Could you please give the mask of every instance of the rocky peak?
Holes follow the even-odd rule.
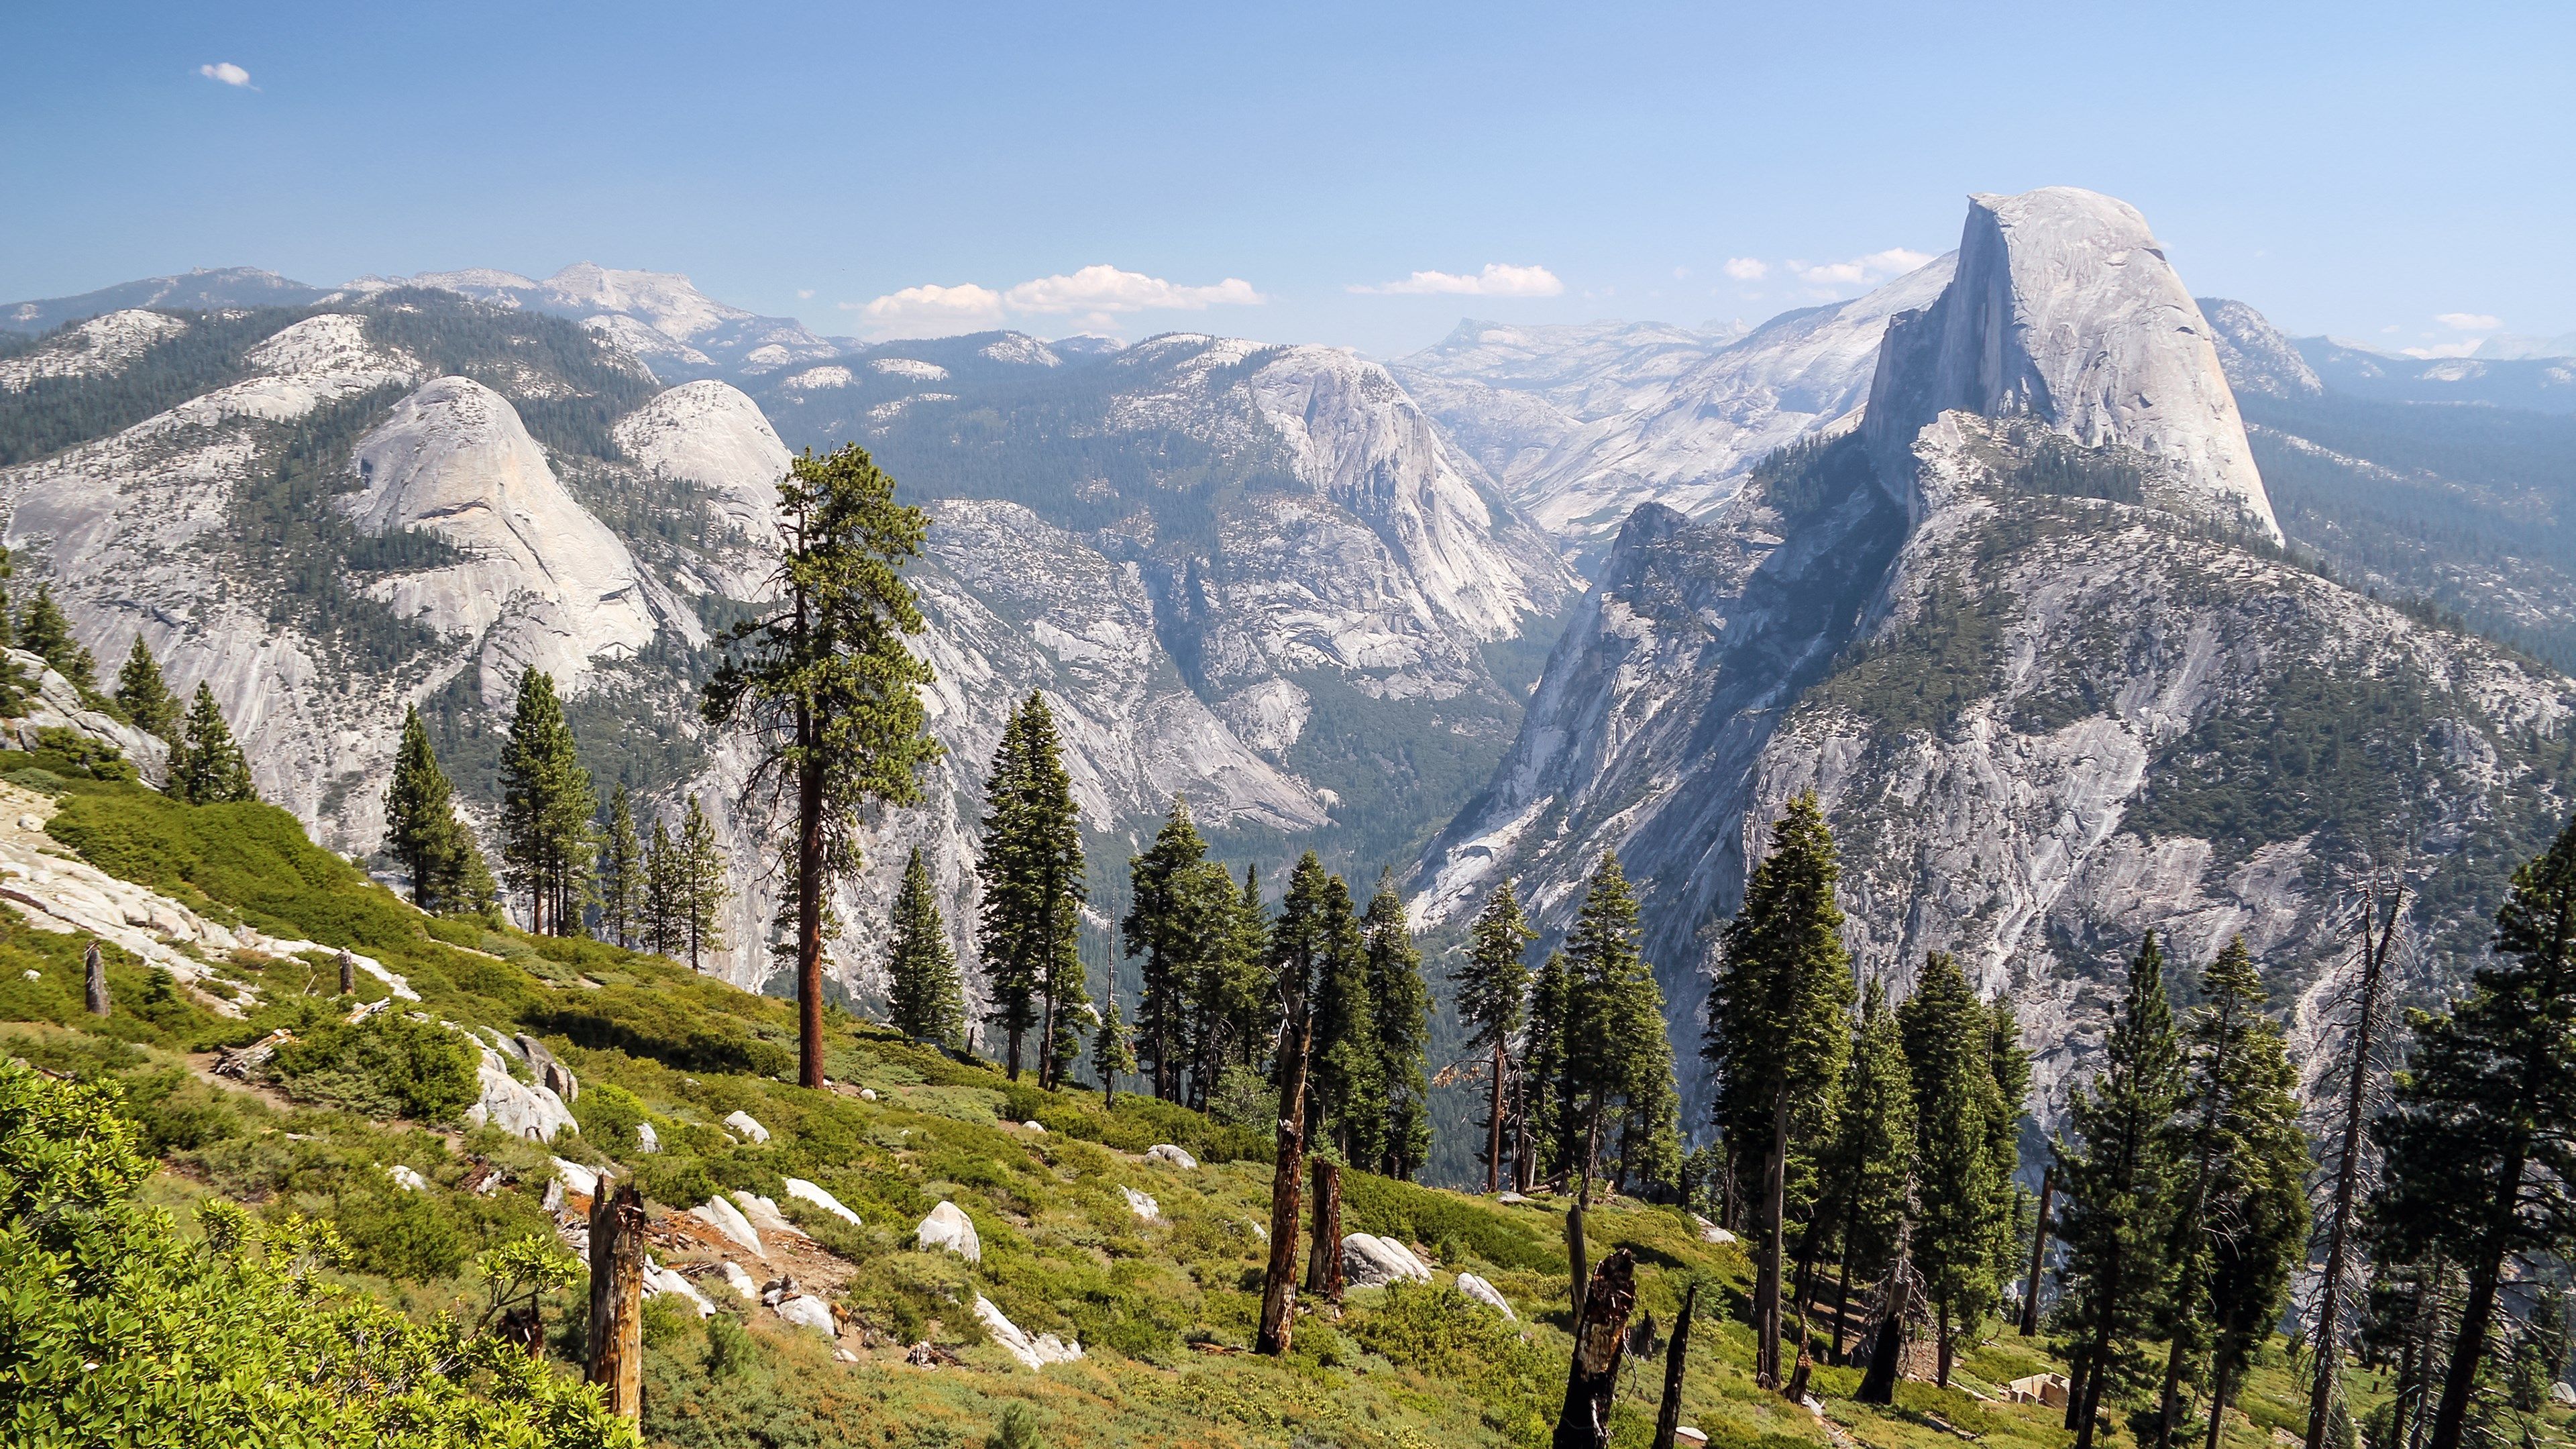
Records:
[[[2202,298],[2197,303],[2212,329],[2212,339],[2228,382],[2237,394],[2254,393],[2282,399],[2321,396],[2325,390],[2323,382],[2292,341],[2259,312],[2244,303],[2226,299]]]
[[[1914,440],[1942,411],[1957,410],[1990,417],[2026,414],[2086,447],[2121,444],[2161,461],[2223,521],[2242,519],[2276,542],[2280,537],[2207,321],[2170,265],[2140,212],[2116,199],[2076,188],[2050,187],[2014,196],[1972,196],[1953,281],[1929,308],[1894,318],[1878,360],[1863,431],[1884,475],[1911,477]]]

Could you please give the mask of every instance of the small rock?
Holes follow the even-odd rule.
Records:
[[[861,1361],[858,1355],[845,1348],[835,1348],[834,1357],[836,1361],[847,1363],[857,1363]]]
[[[1533,1199],[1516,1191],[1504,1191],[1496,1197],[1497,1204],[1508,1205],[1518,1205],[1531,1203]]]
[[[770,1133],[764,1126],[746,1112],[737,1110],[723,1118],[723,1124],[741,1134],[757,1144],[766,1144],[770,1139]]]
[[[1078,1360],[1085,1356],[1078,1343],[1067,1343],[1051,1333],[1032,1338],[1010,1320],[986,1298],[979,1294],[974,1303],[974,1313],[998,1344],[1033,1371],[1050,1364]]]
[[[1737,1241],[1737,1235],[1694,1213],[1693,1220],[1697,1227],[1700,1240],[1712,1244],[1729,1244]]]
[[[1404,1246],[1388,1239],[1364,1233],[1353,1233],[1341,1240],[1345,1280],[1351,1285],[1361,1287],[1380,1286],[1397,1281],[1429,1282],[1431,1271]]]
[[[1517,1322],[1517,1315],[1509,1304],[1491,1283],[1474,1274],[1460,1273],[1453,1284],[1459,1292],[1468,1298],[1498,1311],[1508,1320]]]
[[[1708,1437],[1705,1432],[1693,1426],[1677,1426],[1675,1433],[1677,1443],[1692,1445],[1704,1445],[1708,1443]]]
[[[862,1226],[860,1217],[844,1205],[829,1191],[812,1182],[800,1178],[790,1177],[785,1179],[785,1186],[789,1197],[807,1202],[844,1220],[852,1226]]]
[[[1200,1164],[1191,1154],[1179,1146],[1171,1144],[1157,1144],[1149,1148],[1144,1155],[1147,1161],[1163,1163],[1182,1170],[1196,1170]]]
[[[870,1088],[861,1088],[858,1094],[861,1100],[871,1102],[878,1101],[879,1097],[876,1091]]]
[[[1042,1123],[1035,1120],[1029,1120],[1021,1124],[1024,1129],[1036,1134],[1044,1134],[1047,1130]]]
[[[398,1187],[408,1191],[425,1191],[429,1185],[423,1175],[407,1165],[397,1164],[384,1169],[388,1176]]]
[[[918,1367],[936,1367],[942,1356],[935,1346],[926,1340],[913,1344],[907,1352],[905,1361],[910,1365]]]
[[[644,1291],[647,1296],[675,1295],[682,1298],[698,1311],[700,1318],[712,1317],[717,1311],[714,1305],[683,1275],[674,1270],[663,1267],[648,1258],[645,1276]]]
[[[781,1319],[798,1326],[810,1329],[827,1337],[837,1337],[837,1327],[828,1303],[808,1295],[798,1295],[779,1302],[773,1310]]]
[[[690,1215],[715,1228],[725,1237],[764,1259],[768,1256],[760,1238],[749,1222],[735,1204],[718,1195],[706,1203],[688,1210]]]
[[[549,1177],[543,1195],[541,1205],[544,1211],[551,1213],[561,1212],[565,1207],[565,1193],[562,1179],[555,1177]]]
[[[22,973],[24,979],[32,981],[37,981],[42,979],[42,974],[39,970],[29,969]]]
[[[1132,1212],[1141,1220],[1155,1220],[1159,1218],[1159,1204],[1155,1198],[1131,1187],[1121,1187]]]
[[[636,1151],[647,1154],[656,1153],[661,1149],[657,1134],[650,1122],[639,1122],[636,1129],[638,1143]]]
[[[558,1157],[551,1158],[552,1165],[558,1177],[571,1191],[584,1196],[596,1197],[600,1172],[596,1169]]]
[[[30,813],[19,816],[17,822],[19,829],[35,832],[42,832],[45,823],[42,817]]]
[[[980,1263],[980,1240],[970,1219],[950,1201],[943,1201],[928,1214],[916,1228],[917,1245],[923,1250],[942,1249],[955,1253],[970,1263]]]
[[[2563,1405],[2576,1405],[2576,1387],[2564,1382],[2553,1383],[2549,1391],[2549,1396],[2553,1402]]]
[[[730,1259],[721,1260],[720,1266],[729,1287],[749,1303],[759,1302],[761,1298],[761,1287],[744,1269]]]
[[[773,1199],[744,1191],[736,1191],[730,1195],[746,1219],[758,1232],[775,1236],[784,1235],[802,1238],[803,1233],[782,1215]]]

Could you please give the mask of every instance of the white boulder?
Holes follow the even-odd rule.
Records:
[[[1144,1155],[1147,1161],[1163,1163],[1182,1170],[1196,1170],[1200,1163],[1186,1150],[1174,1144],[1159,1144],[1150,1147]]]
[[[1047,1130],[1041,1122],[1034,1120],[1027,1120],[1020,1125],[1029,1132],[1043,1135]]]
[[[1701,1241],[1714,1244],[1728,1244],[1737,1241],[1737,1235],[1694,1213],[1693,1220]]]
[[[838,1329],[829,1305],[818,1298],[801,1294],[783,1299],[773,1310],[782,1320],[814,1331],[828,1338],[838,1338]]]
[[[421,1173],[407,1165],[397,1164],[385,1169],[387,1176],[400,1188],[407,1191],[425,1191],[429,1185]]]
[[[485,1046],[478,1072],[480,1100],[464,1114],[468,1126],[492,1125],[519,1138],[550,1142],[559,1131],[578,1128],[572,1113],[557,1094],[545,1086],[522,1083],[511,1075],[501,1054]]]
[[[600,1176],[599,1170],[557,1156],[550,1160],[556,1174],[570,1190],[585,1196],[596,1197],[598,1180]]]
[[[955,1253],[970,1263],[980,1263],[981,1254],[980,1241],[973,1223],[952,1202],[943,1201],[928,1214],[917,1227],[916,1234],[919,1247],[923,1250],[942,1249]]]
[[[1430,1282],[1431,1272],[1409,1249],[1393,1240],[1365,1233],[1353,1233],[1344,1237],[1341,1244],[1345,1279],[1350,1285],[1362,1287],[1381,1286],[1397,1281]]]
[[[689,1215],[713,1227],[728,1240],[765,1259],[768,1255],[759,1235],[737,1207],[722,1196],[716,1196],[706,1203],[689,1210]]]
[[[1122,1187],[1121,1190],[1135,1216],[1144,1220],[1155,1220],[1159,1218],[1159,1204],[1154,1197],[1131,1187]]]
[[[729,1287],[748,1303],[757,1304],[761,1298],[760,1285],[742,1267],[730,1259],[723,1259],[719,1265]]]
[[[746,1112],[737,1109],[722,1119],[724,1125],[756,1144],[766,1144],[770,1139],[770,1133],[764,1126]]]
[[[680,1297],[695,1309],[702,1319],[713,1316],[717,1311],[714,1305],[685,1275],[647,1259],[644,1288],[646,1297],[671,1295]]]
[[[660,1149],[658,1134],[649,1122],[639,1122],[636,1127],[637,1141],[637,1151],[641,1153],[657,1153]]]
[[[1474,1274],[1460,1273],[1453,1284],[1461,1294],[1476,1302],[1483,1304],[1499,1312],[1508,1320],[1517,1321],[1517,1316],[1511,1306],[1491,1283]]]
[[[1080,1360],[1084,1355],[1079,1343],[1067,1343],[1051,1333],[1032,1338],[1010,1320],[988,1299],[979,1294],[974,1303],[974,1313],[995,1341],[1031,1370],[1039,1370],[1049,1364]]]
[[[774,1199],[745,1191],[736,1191],[730,1195],[734,1203],[757,1232],[770,1235],[788,1235],[801,1238],[805,1235],[781,1213]]]
[[[784,1180],[789,1197],[807,1202],[844,1220],[854,1227],[862,1225],[860,1217],[844,1205],[829,1191],[814,1183],[800,1178],[789,1177]]]

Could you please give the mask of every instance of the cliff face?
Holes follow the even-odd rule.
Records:
[[[1615,847],[1639,890],[1677,1041],[1696,1039],[1714,935],[1788,797],[1815,789],[1842,844],[1846,937],[1864,971],[1904,992],[1928,949],[1956,952],[1984,990],[2012,990],[2041,1061],[2035,1106],[2050,1121],[2098,1038],[2124,960],[2151,926],[2194,968],[2241,930],[2304,1032],[2323,1032],[2315,991],[2337,960],[2347,872],[2414,840],[2424,980],[2450,979],[2477,950],[2502,872],[2488,865],[2537,848],[2566,806],[2552,777],[2568,750],[2569,682],[2287,563],[2206,326],[2132,210],[2088,193],[2050,192],[1974,202],[1953,281],[1936,302],[1889,324],[1864,421],[1849,435],[1770,465],[1704,522],[1640,508],[1555,652],[1515,744],[1483,795],[1423,858],[1415,906],[1428,920],[1457,921],[1506,875],[1562,930],[1601,851]]]

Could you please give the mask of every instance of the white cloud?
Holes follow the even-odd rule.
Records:
[[[1843,262],[1810,264],[1792,260],[1786,264],[1791,272],[1811,287],[1827,293],[1847,288],[1869,286],[1914,270],[1932,261],[1931,255],[1898,246]]]
[[[2451,329],[2458,331],[2491,331],[2503,327],[2501,319],[2491,315],[2451,312],[2436,315],[2434,320]]]
[[[2474,354],[2480,344],[2480,339],[2399,349],[2402,355],[2419,359],[2437,359],[2464,358]]]
[[[232,87],[258,89],[252,85],[249,73],[241,66],[228,62],[201,65],[196,72],[200,75]]]
[[[1267,300],[1246,281],[1230,277],[1214,285],[1192,286],[1104,265],[1092,265],[1071,273],[1039,278],[998,290],[972,283],[949,286],[930,284],[908,287],[864,303],[838,303],[842,309],[864,314],[867,331],[882,337],[944,335],[1002,325],[1009,316],[1080,314],[1083,325],[1101,331],[1117,327],[1117,314],[1147,311],[1195,311],[1218,305],[1259,305]]]
[[[813,289],[800,289],[796,292],[796,296],[801,300],[810,300],[815,294]]]
[[[1768,264],[1758,259],[1747,257],[1729,258],[1722,266],[1726,275],[1738,281],[1755,281],[1764,278],[1770,270]]]
[[[1499,297],[1550,297],[1560,295],[1566,290],[1561,280],[1544,266],[1489,263],[1479,273],[1462,275],[1433,271],[1416,271],[1403,280],[1377,285],[1352,284],[1347,289],[1353,293],[1391,295],[1469,295]]]

